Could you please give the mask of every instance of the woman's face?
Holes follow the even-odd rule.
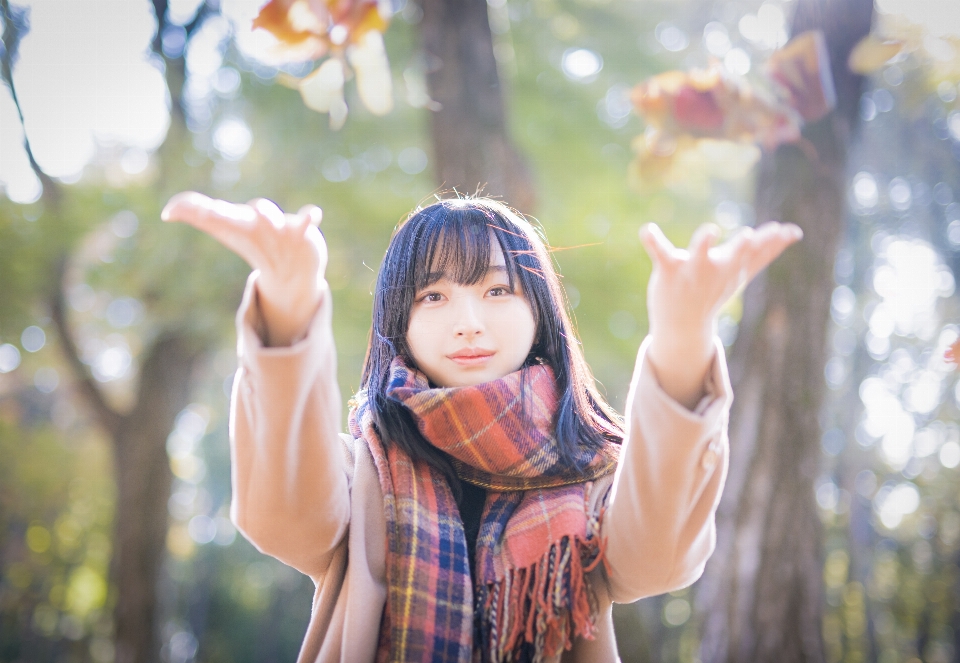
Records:
[[[503,254],[498,242],[491,239],[491,262],[485,277],[475,285],[460,285],[445,277],[417,292],[411,311],[406,340],[417,366],[434,385],[441,387],[470,386],[500,378],[519,369],[525,361],[533,345],[536,329],[533,312],[516,279],[515,290],[511,290]]]

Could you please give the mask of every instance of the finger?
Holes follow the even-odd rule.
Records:
[[[743,257],[742,267],[744,280],[748,281],[774,261],[789,246],[799,240],[802,236],[802,232],[799,227],[792,224],[781,224],[773,222],[765,224],[757,229],[752,240],[746,248]]]
[[[177,221],[186,223],[211,236],[221,244],[244,259],[252,267],[257,268],[262,261],[262,252],[257,241],[253,238],[260,215],[249,205],[236,204],[221,200],[216,200],[195,192],[185,192],[173,196],[162,211],[161,218],[167,221]]]
[[[677,250],[674,246],[655,223],[648,223],[641,227],[639,231],[641,242],[655,264],[666,266],[675,263],[678,259]]]
[[[168,201],[162,210],[160,216],[161,220],[165,222],[174,222],[184,220],[185,210],[207,197],[191,190],[174,194]]]
[[[707,223],[699,226],[691,239],[688,250],[692,256],[702,259],[706,258],[710,249],[715,245],[720,235],[720,228],[715,224]]]
[[[172,222],[183,221],[187,215],[211,199],[199,193],[191,191],[186,191],[175,194],[171,197],[162,210],[160,216],[162,221],[167,222]]]
[[[738,231],[732,237],[722,244],[712,248],[709,252],[711,257],[718,262],[725,262],[738,265],[742,262],[744,254],[748,249],[754,240],[755,230],[751,227],[747,226],[742,228]]]
[[[170,222],[178,221],[187,223],[209,233],[214,227],[225,225],[248,226],[255,220],[255,211],[246,205],[239,205],[220,200],[212,199],[202,194],[195,192],[183,192],[173,196],[161,212],[161,219]]]
[[[296,227],[302,230],[311,225],[318,227],[322,219],[322,210],[315,205],[309,204],[304,206],[298,211],[296,215],[290,215],[289,221]]]
[[[315,205],[309,204],[302,207],[297,214],[306,216],[311,225],[319,226],[322,220],[322,209]]]
[[[249,205],[255,210],[261,218],[266,218],[275,228],[282,228],[285,224],[285,217],[284,213],[278,205],[269,199],[262,198],[258,198],[250,201]]]

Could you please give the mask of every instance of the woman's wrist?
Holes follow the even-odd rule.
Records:
[[[313,287],[272,287],[261,282],[263,277],[257,281],[257,302],[264,328],[263,341],[267,347],[283,347],[292,345],[305,337],[311,321],[316,313],[326,289],[326,281],[319,278]]]
[[[701,329],[691,329],[678,333],[663,332],[655,329],[651,330],[647,356],[654,369],[659,384],[666,394],[691,411],[703,397],[706,376],[714,357],[713,325],[709,325]]]

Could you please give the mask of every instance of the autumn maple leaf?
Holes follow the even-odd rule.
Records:
[[[800,141],[802,123],[817,120],[830,111],[837,102],[822,32],[812,31],[799,34],[783,48],[773,53],[762,73],[748,78],[727,72],[717,61],[707,68],[665,72],[640,83],[632,91],[631,100],[636,111],[646,122],[645,134],[633,144],[639,160],[636,171],[643,170],[645,179],[670,166],[680,146],[696,146],[704,141],[712,140],[758,146],[769,151],[781,144]]]
[[[674,100],[674,118],[679,126],[695,135],[701,135],[712,136],[717,134],[724,125],[724,114],[711,90],[700,91],[688,86],[684,86],[679,90]]]
[[[392,81],[382,35],[388,24],[389,8],[377,0],[271,0],[261,9],[252,26],[269,31],[277,39],[272,56],[280,62],[302,62],[330,56],[305,78],[285,77],[286,84],[299,89],[306,107],[329,114],[331,128],[338,129],[347,117],[347,105],[344,99],[343,85],[351,74],[355,75],[360,99],[371,112],[383,116],[393,108]]]
[[[960,338],[951,344],[946,350],[944,354],[944,360],[948,363],[958,365],[960,368]]]

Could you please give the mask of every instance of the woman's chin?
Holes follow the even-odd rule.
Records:
[[[497,366],[454,366],[431,378],[431,382],[439,386],[448,388],[473,386],[501,378],[510,373],[510,370],[502,370]]]

